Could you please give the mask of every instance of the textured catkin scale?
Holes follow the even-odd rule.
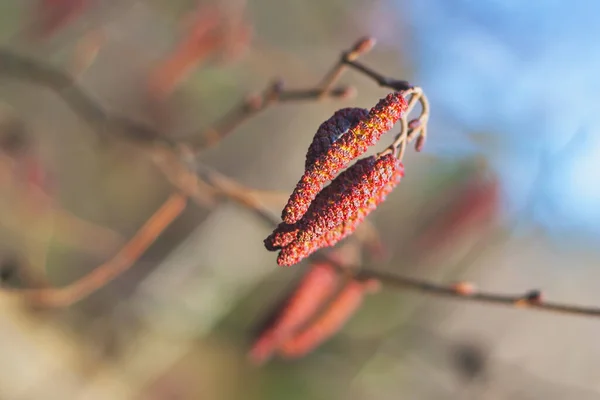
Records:
[[[272,234],[267,237],[264,241],[265,246],[267,250],[272,251],[276,251],[286,246],[292,242],[297,239],[298,229],[297,224],[288,224],[281,222],[277,227]]]
[[[299,228],[295,239],[283,246],[277,260],[279,266],[289,266],[294,265],[320,248],[333,246],[346,237],[353,233],[360,224],[387,196],[399,182],[404,173],[403,164],[390,154],[377,158],[373,156],[359,161],[350,168],[344,172],[319,194],[304,217],[296,224]]]
[[[366,292],[377,290],[378,286],[377,282],[371,281],[350,281],[337,295],[326,310],[310,325],[281,344],[278,349],[278,353],[286,358],[300,358],[313,350],[340,330],[349,319],[357,310],[361,304]]]
[[[320,125],[307,152],[305,164],[305,169],[307,169],[321,156],[327,152],[331,145],[352,129],[353,129],[363,120],[368,116],[368,110],[361,108],[344,108],[335,112],[333,116]]]
[[[286,305],[273,324],[264,331],[255,342],[248,355],[251,361],[256,364],[262,364],[267,360],[281,343],[318,311],[319,307],[333,295],[338,285],[339,277],[333,266],[327,263],[315,263],[302,279],[289,298],[285,300]]]
[[[317,195],[306,214],[299,223],[300,229],[298,236],[298,241],[309,241],[355,217],[364,211],[370,211],[371,206],[375,205],[373,200],[377,198],[387,184],[397,174],[403,174],[401,163],[392,154],[380,157],[372,156],[360,160],[341,174],[328,186]]]
[[[300,220],[324,185],[328,180],[333,180],[340,170],[344,168],[353,160],[367,151],[367,149],[378,141],[381,135],[391,129],[396,122],[402,117],[407,107],[407,103],[400,92],[395,92],[388,95],[369,111],[368,115],[355,126],[337,140],[322,154],[318,157],[308,166],[289,199],[287,204],[282,212],[282,220],[290,225]]]
[[[307,257],[318,249],[326,246],[323,241],[319,240],[314,240],[310,242],[301,242],[295,241],[287,246],[282,248],[278,256],[277,261],[278,266],[291,266],[299,262],[303,259]]]

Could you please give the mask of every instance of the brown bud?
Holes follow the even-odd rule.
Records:
[[[475,289],[474,285],[468,282],[459,282],[452,285],[452,287],[456,293],[462,296],[469,296],[475,293]]]
[[[368,52],[374,47],[376,43],[376,39],[372,37],[364,37],[360,39],[359,39],[354,45],[351,51],[355,57],[353,58],[355,58],[360,55],[362,55]]]
[[[415,150],[418,152],[422,151],[423,148],[426,140],[426,136],[421,135],[417,137],[415,144]]]

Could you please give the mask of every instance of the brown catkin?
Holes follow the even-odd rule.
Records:
[[[307,169],[321,156],[327,152],[331,145],[352,129],[353,129],[363,120],[368,116],[368,110],[361,108],[344,108],[335,112],[334,115],[320,125],[306,154],[305,169]]]

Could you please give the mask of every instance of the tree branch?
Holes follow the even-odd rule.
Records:
[[[377,279],[389,287],[416,291],[436,296],[453,298],[478,303],[483,303],[506,306],[516,308],[530,308],[536,310],[567,314],[600,317],[600,307],[575,305],[543,301],[541,292],[537,290],[531,290],[521,295],[510,295],[479,291],[469,283],[461,282],[450,285],[437,284],[423,280],[400,276],[386,272],[368,269],[364,269],[357,273],[357,277],[363,279]]]
[[[110,127],[117,128],[124,137],[168,143],[170,151],[187,147],[168,141],[152,128],[124,117],[113,117],[68,76],[54,68],[6,50],[0,50],[0,73],[52,89],[79,115],[95,129],[100,130]],[[174,194],[169,199],[125,246],[117,256],[78,281],[64,288],[18,291],[7,291],[23,295],[39,304],[57,307],[71,304],[89,294],[128,269],[159,235],[185,208],[185,195]],[[500,305],[566,314],[593,317],[600,317],[600,308],[549,302],[544,301],[540,292],[533,290],[522,295],[512,295],[491,293],[475,290],[472,285],[465,283],[442,285],[367,268],[352,270],[346,268],[343,272],[354,274],[357,279],[377,279],[386,286],[392,288],[417,291],[426,294],[463,300],[475,303]],[[239,124],[276,101],[287,101],[317,98],[327,96],[340,97],[347,93],[347,89],[330,89],[345,67],[350,67],[368,76],[382,86],[397,91],[414,89],[407,82],[388,78],[355,61],[352,50],[343,54],[341,59],[323,81],[319,88],[302,91],[283,91],[280,85],[274,85],[257,100],[249,98],[239,107],[235,118],[221,131],[215,130],[217,136],[221,138]],[[178,160],[179,173],[186,175],[186,180],[176,176],[171,172],[166,172],[172,184],[190,196],[196,191],[196,195],[201,192],[196,185],[203,181],[216,192],[230,199],[254,213],[270,225],[276,226],[280,221],[248,191],[234,181],[203,165],[194,166],[202,181],[188,179],[186,163]],[[417,124],[411,127],[409,122],[407,134],[418,128]],[[314,257],[328,257],[326,252],[320,252]],[[422,102],[423,114],[428,115],[428,111]],[[184,153],[195,153],[188,146]],[[353,49],[361,49],[360,42]],[[329,257],[329,261],[337,265],[334,260]]]
[[[33,305],[48,307],[63,307],[68,306],[86,297],[129,269],[168,226],[182,213],[186,206],[186,200],[185,196],[177,193],[170,196],[167,200],[149,219],[138,231],[128,243],[124,245],[117,255],[110,260],[96,268],[91,272],[80,279],[66,286],[59,288],[27,289],[2,289],[1,293],[22,296]]]

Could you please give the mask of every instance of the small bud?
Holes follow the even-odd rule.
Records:
[[[415,144],[415,150],[418,152],[422,151],[423,148],[426,140],[426,136],[421,135],[417,137]]]
[[[409,120],[408,127],[409,129],[414,130],[418,128],[422,125],[422,121],[419,119],[414,119],[410,121]]]
[[[282,91],[283,91],[284,86],[284,82],[283,79],[279,78],[280,79],[276,79],[271,85],[270,90],[272,93],[278,94]]]
[[[357,94],[357,90],[355,87],[351,86],[344,88],[343,91],[340,95],[340,99],[346,100],[350,99],[355,98]]]
[[[246,97],[245,103],[248,109],[254,110],[258,109],[262,107],[263,100],[261,95],[259,94],[251,94]]]
[[[538,305],[542,303],[542,292],[538,290],[532,290],[527,292],[523,297],[515,301],[514,305],[519,308],[523,308],[528,307],[532,305]]]
[[[462,296],[469,296],[474,294],[475,292],[475,288],[473,284],[468,282],[459,282],[452,285],[453,290],[458,294]]]
[[[376,39],[372,37],[364,37],[360,39],[354,44],[354,45],[351,51],[353,53],[357,56],[362,55],[368,52],[374,47],[376,43]]]
[[[543,300],[543,296],[541,291],[537,290],[532,290],[525,294],[524,298],[531,304],[541,304]]]

